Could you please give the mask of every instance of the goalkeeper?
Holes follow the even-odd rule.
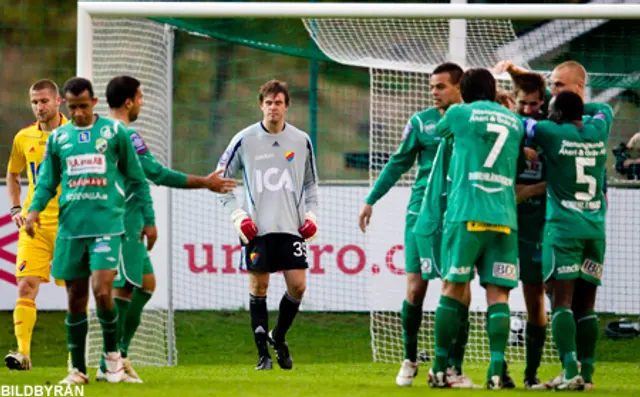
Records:
[[[98,99],[94,97],[92,84],[84,78],[72,78],[65,83],[63,93],[72,122],[56,129],[49,137],[33,200],[29,208],[25,228],[28,235],[33,237],[40,232],[40,214],[57,192],[57,187],[61,185],[59,222],[51,273],[54,278],[66,281],[69,309],[66,319],[67,339],[71,357],[71,366],[68,376],[60,383],[71,384],[87,384],[85,350],[88,325],[86,308],[89,296],[89,277],[91,282],[97,307],[97,315],[103,331],[103,355],[106,363],[107,380],[112,383],[120,382],[124,376],[121,357],[117,343],[117,315],[112,296],[112,287],[121,255],[124,230],[125,195],[123,182],[127,182],[131,192],[141,199],[143,220],[138,231],[147,236],[148,249],[152,248],[157,238],[153,208],[148,185],[134,149],[122,123],[95,115],[93,109]]]
[[[401,313],[404,345],[404,360],[395,382],[400,386],[411,386],[418,370],[417,355],[419,329],[422,321],[422,307],[429,280],[439,276],[437,262],[421,255],[413,230],[419,212],[428,178],[432,168],[435,155],[441,140],[435,133],[436,125],[450,105],[461,103],[460,82],[463,71],[456,63],[444,63],[435,68],[430,79],[431,92],[435,106],[414,114],[406,125],[400,146],[388,161],[367,198],[359,216],[359,226],[364,233],[370,221],[375,203],[384,196],[399,179],[406,172],[413,166],[417,158],[419,167],[406,213],[404,241],[406,262],[405,269],[407,276],[407,290]]]
[[[128,199],[125,214],[125,235],[123,245],[123,257],[119,274],[114,283],[114,298],[118,314],[119,345],[127,381],[133,383],[143,383],[134,369],[128,357],[129,346],[140,323],[144,307],[151,297],[156,285],[156,281],[151,262],[143,243],[139,238],[138,233],[144,221],[143,216],[144,199],[135,195],[128,183],[126,189]],[[155,158],[146,145],[141,135],[128,126],[137,119],[144,103],[142,86],[139,80],[129,76],[119,76],[110,80],[106,89],[106,97],[109,107],[109,116],[123,123],[137,153],[146,177],[157,185],[179,188],[206,188],[216,192],[225,193],[231,191],[235,186],[235,180],[220,177],[221,171],[213,173],[206,177],[185,174],[164,167]],[[102,359],[96,377],[97,381],[106,380],[106,363]]]

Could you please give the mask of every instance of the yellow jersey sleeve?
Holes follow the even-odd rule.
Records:
[[[13,143],[11,151],[9,158],[8,168],[8,172],[13,173],[20,174],[25,169],[26,163],[26,157],[23,148],[22,142],[24,137],[22,134],[18,133],[15,137]]]

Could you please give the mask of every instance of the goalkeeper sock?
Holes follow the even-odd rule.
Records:
[[[87,313],[81,313],[73,314],[67,313],[65,322],[66,328],[66,335],[68,344],[68,348],[71,356],[72,367],[84,374],[87,374],[85,355],[86,340],[88,332],[88,326]]]
[[[595,352],[599,330],[599,320],[594,310],[590,310],[579,314],[574,317],[576,322],[576,344],[578,360],[581,362],[581,375],[584,381],[588,383],[592,382],[595,359]]]
[[[277,324],[272,333],[273,338],[277,342],[284,342],[287,332],[291,326],[299,310],[300,304],[300,300],[291,297],[286,291],[280,302]]]
[[[115,306],[112,309],[108,310],[97,308],[97,315],[102,329],[103,339],[103,352],[108,353],[118,351],[117,335],[118,315]]]
[[[525,341],[526,357],[525,378],[532,378],[536,377],[538,369],[540,365],[546,336],[546,326],[537,326],[528,322],[526,323],[526,337]]]
[[[489,369],[487,375],[487,379],[491,379],[492,376],[502,376],[504,367],[504,356],[510,331],[510,313],[508,303],[496,303],[488,306],[486,328],[488,333],[490,354],[491,359]]]
[[[460,317],[458,307],[462,303],[455,299],[442,295],[440,299],[438,308],[436,309],[435,322],[435,358],[433,368],[434,375],[440,372],[446,372],[447,368],[449,352],[452,343],[456,335],[458,329]]]
[[[456,336],[452,344],[449,354],[448,362],[450,367],[454,367],[458,374],[463,374],[462,367],[466,345],[468,341],[470,327],[469,312],[468,308],[462,303],[458,302],[459,306],[458,307],[460,323],[457,332]]]
[[[14,323],[14,330],[18,346],[18,351],[30,357],[30,352],[33,330],[36,320],[37,315],[35,302],[33,300],[24,298],[18,298],[16,302],[16,306],[13,313]]]
[[[130,300],[115,296],[114,301],[118,316],[117,329],[117,336],[118,344],[121,344],[124,331],[126,316],[127,311],[130,304]],[[125,357],[123,354],[123,358]]]
[[[553,310],[552,325],[552,335],[565,370],[565,378],[570,379],[574,377],[578,374],[576,358],[576,326],[571,309],[560,307]]]
[[[417,362],[418,334],[422,319],[422,305],[416,305],[409,303],[406,299],[403,302],[401,314],[403,334],[404,352],[404,358],[413,362]]]
[[[258,296],[250,295],[250,305],[251,325],[254,336],[255,343],[258,350],[259,356],[270,356],[267,343],[268,318],[268,314],[266,301],[267,297],[265,296]]]
[[[128,353],[128,349],[133,338],[141,322],[141,319],[143,312],[145,306],[152,297],[152,293],[140,288],[134,288],[130,304],[127,310],[120,346],[122,357],[126,358]]]

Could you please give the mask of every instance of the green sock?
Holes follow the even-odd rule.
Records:
[[[552,325],[552,333],[557,349],[565,370],[565,375],[566,379],[571,379],[577,375],[576,348],[576,327],[572,312],[570,309],[560,307],[553,310]]]
[[[65,322],[66,326],[66,333],[69,351],[71,355],[72,366],[82,373],[87,374],[85,355],[86,340],[88,332],[88,326],[87,313],[81,313],[73,314],[67,313]]]
[[[488,335],[491,361],[487,375],[487,380],[496,375],[502,376],[504,365],[504,357],[510,331],[510,311],[507,303],[496,303],[488,307],[487,316],[487,322],[486,327]]]
[[[130,304],[127,313],[120,347],[123,357],[127,357],[129,346],[141,321],[141,319],[144,307],[153,294],[139,288],[134,288]]]
[[[537,370],[540,366],[546,335],[546,326],[537,326],[527,322],[525,333],[526,337],[525,341],[526,357],[525,378],[533,378],[537,376]]]
[[[433,367],[433,373],[446,372],[450,347],[457,332],[459,324],[459,313],[458,306],[463,303],[450,297],[442,296],[440,298],[439,305],[436,310],[435,321],[435,357]]]
[[[418,334],[422,319],[422,305],[414,305],[405,300],[404,299],[401,313],[403,333],[404,351],[404,358],[414,362],[418,361],[417,360]]]
[[[595,359],[595,352],[599,331],[599,320],[594,310],[589,311],[575,315],[576,327],[576,341],[577,355],[578,359],[581,363],[581,375],[586,383],[592,382]]]
[[[108,353],[118,351],[117,334],[118,315],[114,304],[114,307],[110,310],[104,310],[97,307],[97,315],[102,329],[103,337],[103,352]]]
[[[115,306],[117,311],[118,317],[117,326],[118,344],[120,344],[124,332],[124,328],[126,316],[127,311],[130,304],[130,300],[123,298],[118,297],[114,297]]]
[[[468,340],[470,326],[469,317],[469,310],[463,303],[458,302],[459,321],[460,321],[455,339],[450,349],[448,360],[449,367],[454,367],[458,374],[462,374],[462,367],[466,345]]]

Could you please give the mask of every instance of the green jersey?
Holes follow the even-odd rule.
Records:
[[[451,154],[453,147],[451,139],[443,139],[440,144],[437,151],[422,202],[418,218],[414,229],[414,233],[425,236],[429,236],[441,228],[443,221],[443,216],[445,212],[447,203],[447,176]]]
[[[123,123],[106,118],[98,117],[93,125],[86,127],[77,127],[72,123],[68,123],[53,131],[47,140],[45,156],[40,170],[33,201],[28,211],[42,211],[55,195],[57,186],[61,185],[58,237],[65,238],[80,238],[124,234],[123,216],[125,211],[125,180],[129,183],[130,192],[134,194],[143,202],[142,212],[145,225],[155,225],[155,218],[148,184],[133,146]]]
[[[142,168],[147,179],[157,185],[181,188],[185,188],[187,183],[187,175],[183,173],[169,169],[158,162],[146,145],[142,137],[134,129],[128,128],[127,133],[139,158]],[[135,186],[132,186],[132,181],[127,181],[126,185],[127,199],[125,218],[128,226],[137,228],[144,222],[143,215],[144,208],[146,204],[145,199],[134,194]]]
[[[447,222],[458,222],[471,221],[504,226],[517,231],[515,183],[518,170],[519,160],[524,161],[521,157],[524,133],[523,123],[515,113],[492,101],[477,101],[471,103],[452,106],[438,125],[438,134],[444,137],[454,137],[454,146],[448,176],[451,181],[445,218]]]
[[[548,167],[547,178],[547,211],[546,218],[548,230],[552,236],[562,238],[601,239],[605,238],[605,225],[606,203],[603,190],[607,155],[607,144],[610,128],[613,118],[613,112],[608,104],[586,104],[585,114],[594,116],[586,119],[580,129],[571,123],[557,124],[551,121],[526,120],[527,136],[541,146],[546,154]]]
[[[417,157],[418,163],[418,170],[407,209],[410,212],[417,214],[420,209],[423,195],[432,166],[435,155],[440,139],[435,133],[437,123],[442,117],[438,109],[433,107],[417,113],[412,116],[405,128],[400,146],[384,167],[373,188],[365,200],[367,204],[373,205],[391,189],[402,175],[412,167]]]

